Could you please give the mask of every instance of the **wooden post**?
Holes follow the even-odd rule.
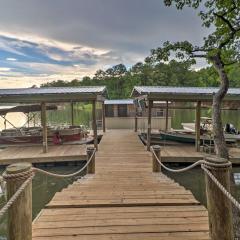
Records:
[[[4,120],[4,125],[5,131],[7,128],[7,122],[5,118]]]
[[[94,146],[96,149],[97,151],[98,149],[98,141],[97,130],[96,115],[96,103],[95,99],[92,103],[92,125],[94,140]]]
[[[30,181],[29,183],[13,204],[8,211],[8,240],[32,240],[32,184]],[[16,179],[12,178],[6,179],[7,183],[7,199],[9,200],[11,197],[18,189],[27,179],[31,175],[26,173],[26,176],[21,177]],[[6,169],[6,174],[14,174],[28,172],[31,168],[31,164],[27,163],[18,163],[10,165]]]
[[[71,101],[71,125],[74,126],[74,103],[75,102]]]
[[[139,131],[138,130],[138,117],[136,112],[135,119],[135,125],[134,123],[135,127],[135,132]]]
[[[102,107],[102,124],[103,132],[105,133],[106,132],[106,128],[105,115],[105,105],[103,100]]]
[[[152,168],[153,172],[161,172],[161,166],[153,153],[152,154]],[[161,156],[160,151],[161,153],[161,149],[159,145],[153,145],[155,146],[151,146],[153,147],[153,151],[154,151],[159,160],[161,160],[160,158]]]
[[[166,101],[166,114],[165,118],[166,116],[165,121],[165,132],[169,131],[168,130],[168,110],[169,112],[168,105],[168,101]]]
[[[92,159],[87,168],[87,173],[90,174],[94,174],[95,172],[95,153]],[[87,159],[89,160],[91,157],[95,149],[94,147],[87,147]]]
[[[147,137],[147,151],[150,151],[151,139],[151,115],[153,102],[152,100],[148,100],[148,122]]]
[[[47,139],[48,141],[47,134],[47,126],[46,111],[46,104],[47,103],[43,102],[41,104],[41,123],[42,129],[43,145],[43,153],[46,153],[48,150],[48,143]]]
[[[209,177],[205,172],[206,191],[207,199],[207,207],[209,214],[209,218],[210,236],[211,240],[220,240],[218,239],[227,240],[234,240],[233,233],[233,227],[232,206],[230,201]],[[218,180],[230,193],[230,172],[231,166],[228,167],[211,167],[208,169]],[[227,163],[227,160],[215,157],[209,157],[205,160],[211,163]]]
[[[195,143],[196,151],[199,152],[200,150],[200,126],[201,110],[201,101],[199,101],[197,102],[196,111],[195,127],[196,136],[195,139]]]

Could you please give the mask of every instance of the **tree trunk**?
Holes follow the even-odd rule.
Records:
[[[220,54],[217,54],[217,55],[211,58],[214,67],[218,73],[221,81],[220,87],[217,93],[214,94],[213,99],[213,104],[212,108],[213,110],[212,114],[213,124],[213,131],[215,147],[216,155],[222,158],[229,159],[229,155],[224,136],[224,134],[221,115],[221,107],[223,99],[225,96],[228,90],[229,86],[229,80],[226,71],[225,71],[223,62],[222,62]],[[238,209],[234,206],[232,206],[233,216],[233,223],[235,239],[240,239],[240,220],[239,216],[240,216]],[[233,173],[231,173],[231,191],[234,195],[235,191],[235,185]]]

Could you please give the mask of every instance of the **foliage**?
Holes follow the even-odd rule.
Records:
[[[119,75],[119,70],[117,70],[118,74],[117,75],[113,69],[118,69],[118,65],[105,71],[99,69],[92,78],[87,76],[80,80],[65,81],[61,80],[50,82],[41,86],[43,87],[52,86],[50,87],[65,86],[83,86],[106,85],[111,99],[121,98],[127,98],[129,97],[134,86],[139,85],[152,86],[150,85],[173,86],[186,86],[207,87],[211,86],[216,87],[219,85],[219,78],[213,67],[208,67],[198,70],[194,70],[189,62],[179,62],[172,60],[168,63],[160,63],[156,62],[153,64],[139,62],[127,70],[126,67],[121,66],[122,69],[126,69]],[[230,87],[240,87],[240,64],[236,64],[228,67],[228,71],[230,80]]]

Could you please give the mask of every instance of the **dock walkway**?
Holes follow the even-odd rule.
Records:
[[[99,146],[99,150],[96,156],[96,174],[77,181],[60,192],[56,194],[50,203],[41,212],[33,224],[33,240],[73,240],[77,239],[86,240],[155,240],[202,240],[209,239],[208,215],[206,209],[193,197],[192,193],[162,174],[152,172],[151,154],[147,152],[136,134],[128,130],[116,130],[112,131],[108,131],[103,137]]]

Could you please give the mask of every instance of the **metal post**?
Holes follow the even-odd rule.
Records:
[[[148,100],[148,121],[147,136],[147,151],[150,151],[151,139],[151,115],[153,102],[152,100]]]
[[[98,149],[98,141],[97,130],[96,115],[96,101],[93,101],[92,104],[92,126],[94,138],[94,146],[96,149],[97,151]]]
[[[161,172],[161,166],[153,153],[152,154],[152,168],[153,172]],[[161,149],[159,145],[156,145],[152,146],[153,150],[160,161],[161,159]]]
[[[95,172],[95,153],[94,155],[91,160],[91,161],[88,166],[87,169],[87,173],[90,174],[94,174]],[[94,147],[87,147],[87,159],[89,160],[91,157],[95,149]]]
[[[23,191],[15,201],[8,211],[8,240],[32,240],[32,182],[30,181]],[[27,174],[17,178],[12,178],[6,179],[7,183],[7,199],[9,200],[15,193],[19,188],[30,176],[29,170],[31,169],[31,164],[27,163],[18,163],[10,165],[6,169],[6,174],[12,174],[25,173]]]
[[[234,240],[233,233],[233,224],[232,209],[232,205],[230,201],[222,192],[216,185],[210,177],[205,173],[206,190],[207,200],[207,207],[209,214],[209,222],[210,234],[211,240],[217,240],[221,239],[226,240]],[[230,192],[230,167],[210,167],[206,166],[208,169],[226,189]],[[214,157],[207,157],[206,159],[209,163],[222,164],[229,162],[225,159]]]

